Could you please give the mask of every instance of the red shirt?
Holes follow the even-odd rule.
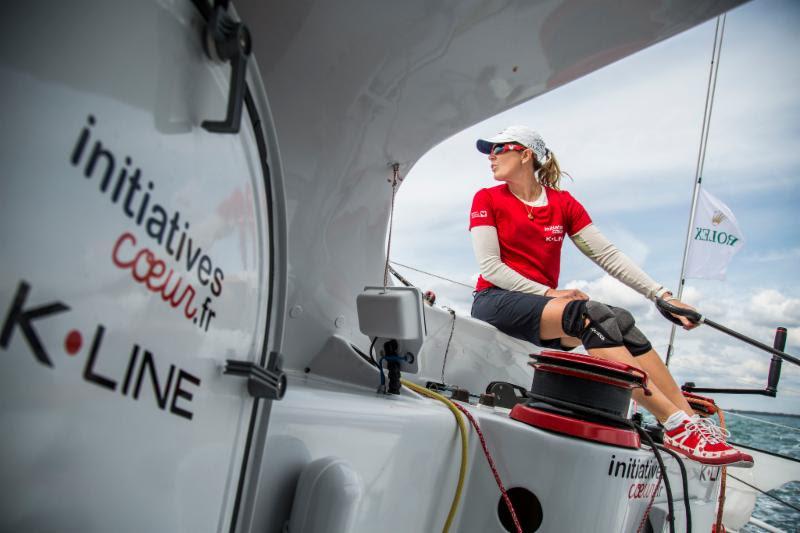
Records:
[[[564,235],[573,235],[591,223],[591,219],[581,204],[568,192],[555,190],[545,187],[548,205],[543,207],[531,207],[524,204],[510,192],[506,183],[494,187],[481,189],[474,196],[470,218],[470,229],[477,226],[495,226],[497,230],[501,261],[513,270],[527,278],[555,289],[558,285],[561,251]],[[480,275],[476,287],[477,291],[494,286]],[[533,221],[528,218],[528,210],[533,216]]]

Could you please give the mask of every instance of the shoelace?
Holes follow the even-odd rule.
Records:
[[[730,436],[730,432],[726,429],[720,428],[715,422],[715,421],[709,418],[702,418],[697,416],[692,418],[692,422],[699,426],[703,426],[718,441],[725,443]]]
[[[689,432],[696,431],[708,444],[724,443],[724,441],[720,441],[717,435],[717,431],[713,429],[720,429],[715,426],[710,426],[700,421],[693,421],[687,422],[685,427]]]

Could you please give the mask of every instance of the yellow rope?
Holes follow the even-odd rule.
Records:
[[[455,517],[459,504],[465,478],[467,466],[468,447],[467,442],[467,428],[461,414],[453,403],[445,397],[435,392],[429,390],[404,379],[401,379],[402,384],[414,391],[425,396],[435,399],[445,404],[452,413],[456,420],[459,428],[461,440],[461,459],[458,482],[456,489],[447,519],[443,528],[443,533],[447,533]]]

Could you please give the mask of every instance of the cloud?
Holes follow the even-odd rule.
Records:
[[[749,262],[762,263],[779,262],[800,259],[800,247],[793,248],[782,250],[772,250],[758,254],[744,254],[742,259]]]
[[[691,380],[698,386],[712,387],[761,389],[765,387],[771,359],[771,355],[707,326],[688,332],[678,328],[674,346],[675,351],[669,368],[679,385]],[[686,286],[683,300],[697,307],[703,314],[716,322],[771,346],[777,324],[790,327],[786,351],[791,354],[800,350],[800,300],[769,288],[747,289],[727,293],[721,289],[702,291],[696,287]],[[653,304],[607,275],[591,280],[571,280],[567,286],[581,289],[595,299],[628,308],[635,316],[637,324],[663,358],[666,354],[671,326],[657,311]],[[794,397],[800,388],[800,368],[784,363],[779,390],[779,398]],[[724,395],[717,398],[725,406],[741,408],[753,408],[752,397],[735,397]],[[762,409],[797,412],[799,405],[775,402],[763,404]]]
[[[573,280],[566,283],[565,288],[572,289],[579,289],[588,295],[591,299],[612,305],[625,308],[632,311],[637,310],[643,310],[651,304],[638,293],[608,275],[604,275],[601,277],[592,281],[582,280]]]
[[[539,130],[573,179],[563,183],[585,206],[606,236],[661,283],[678,279],[696,163],[714,25],[712,21],[454,135],[418,161],[398,191],[392,250],[393,260],[472,285],[477,271],[467,230],[469,206],[477,189],[494,186],[485,157],[473,148],[476,139],[517,123],[526,123]],[[798,3],[755,1],[729,13],[703,180],[703,184],[732,207],[748,238],[747,248],[731,265],[727,282],[690,280],[682,298],[711,319],[771,346],[776,326],[789,327],[787,353],[800,353],[800,287],[796,284],[800,242],[795,206],[800,202],[800,103],[796,90],[800,77],[794,52],[800,43],[796,29],[800,19]],[[678,329],[671,369],[679,383],[690,380],[710,386],[762,387],[771,356],[706,326],[688,332]],[[561,287],[579,288],[595,299],[632,310],[639,327],[664,356],[672,327],[645,298],[606,275],[567,244],[563,252]],[[778,399],[720,396],[718,400],[732,407],[800,412],[800,368],[784,363]],[[473,298],[470,289],[397,267],[413,282],[438,294],[437,305],[448,305],[467,315]]]
[[[795,327],[800,326],[800,298],[790,298],[774,289],[765,289],[759,291],[750,298],[751,317],[757,324],[765,326],[780,324],[786,327]]]

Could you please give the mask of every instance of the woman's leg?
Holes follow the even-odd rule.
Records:
[[[726,443],[718,430],[689,418],[692,410],[666,367],[652,348],[638,357],[633,357],[625,346],[612,346],[589,348],[589,354],[601,358],[620,362],[645,370],[650,378],[648,387],[652,394],[646,397],[640,388],[633,392],[634,399],[640,403],[665,426],[664,445],[693,459],[706,464],[725,465],[735,464],[739,466],[751,467],[753,463],[752,457],[733,448]],[[542,311],[540,322],[540,339],[564,338],[566,335],[562,327],[565,308],[574,298],[557,298],[548,302]],[[568,316],[568,322],[575,321],[575,316]],[[574,313],[576,309],[570,309],[570,315]],[[578,325],[582,317],[577,317]]]
[[[648,373],[650,380],[649,388],[652,392],[652,396],[645,396],[640,389],[635,390],[633,394],[634,399],[650,411],[659,421],[663,422],[671,415],[677,411],[682,410],[688,414],[693,413],[676,383],[656,352],[652,350],[639,357],[633,357],[624,346],[605,348],[596,348],[588,350],[591,355],[604,359],[621,362],[643,370]],[[562,343],[565,339],[570,339],[562,329],[562,318],[566,305],[573,299],[565,298],[556,298],[547,303],[542,313],[540,328],[540,338],[545,339],[562,338]]]
[[[695,413],[693,410],[666,366],[655,350],[650,351],[635,358],[643,370],[647,372],[651,382],[655,384],[669,400],[685,412],[691,415]]]

